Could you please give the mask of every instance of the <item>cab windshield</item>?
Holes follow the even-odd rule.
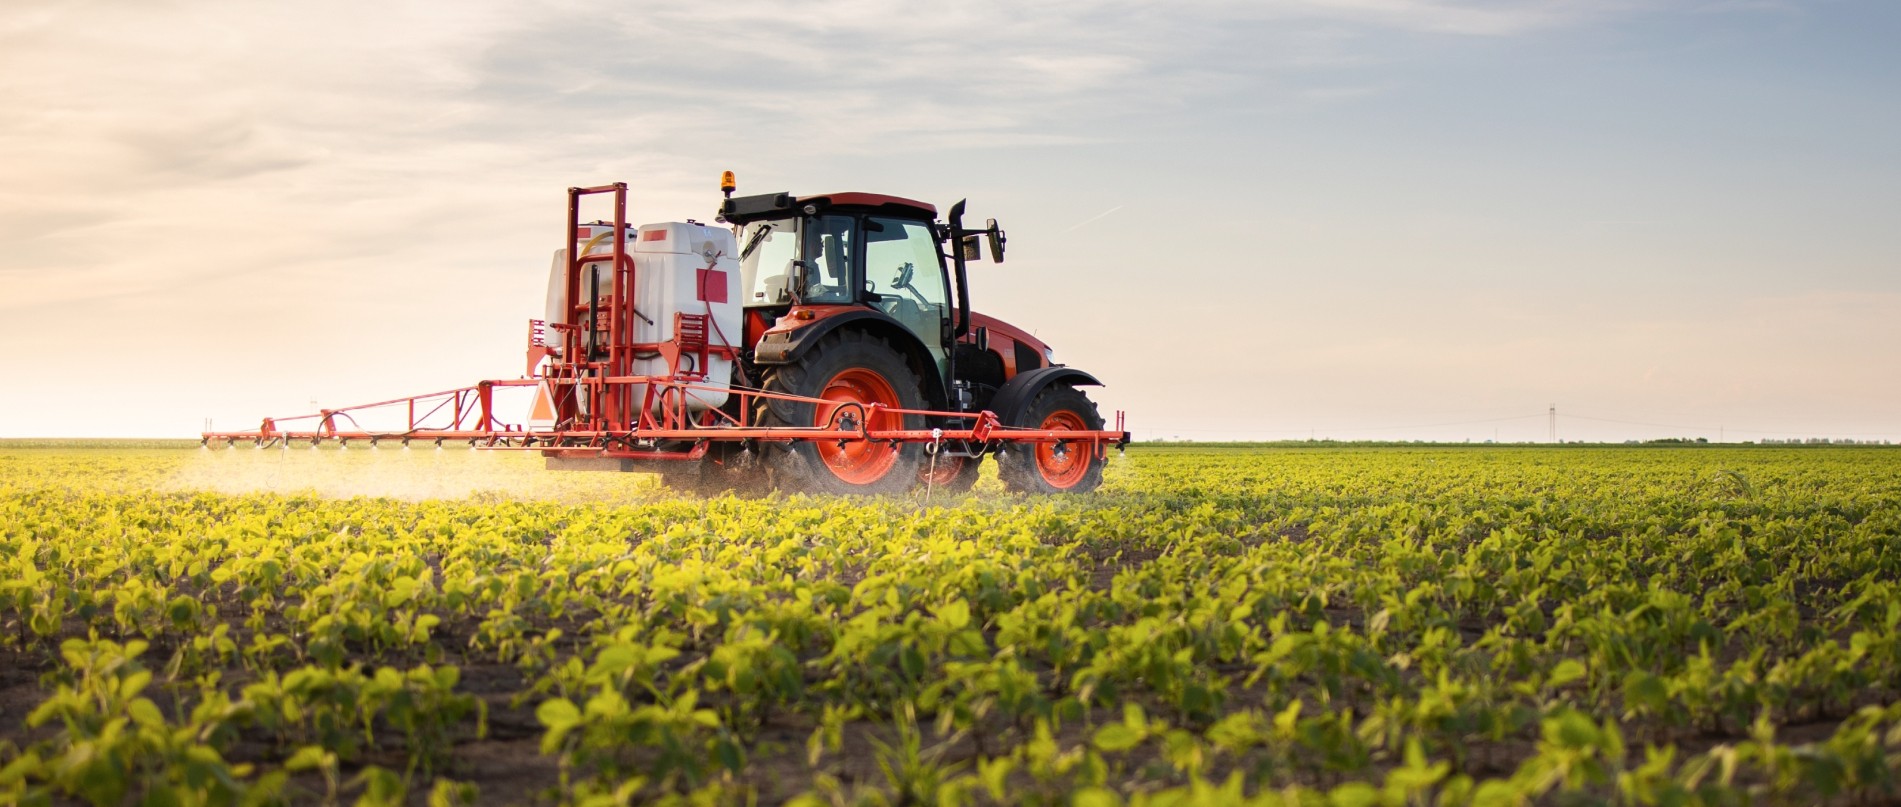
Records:
[[[853,298],[851,281],[854,222],[850,216],[825,215],[809,217],[766,220],[750,223],[740,232],[742,282],[745,291],[744,306],[755,307],[790,305],[796,297],[804,303],[850,303]]]
[[[795,273],[794,261],[798,259],[797,219],[774,219],[754,222],[746,225],[740,235],[741,253],[741,284],[744,289],[743,304],[750,307],[790,304],[791,300],[790,280]]]

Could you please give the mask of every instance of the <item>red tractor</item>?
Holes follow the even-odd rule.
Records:
[[[289,418],[265,419],[255,432],[205,432],[204,442],[249,440],[259,446],[326,441],[466,440],[473,447],[540,451],[551,469],[659,472],[668,485],[702,490],[775,488],[840,493],[899,493],[921,486],[955,492],[969,489],[985,456],[994,456],[1005,487],[1026,493],[1086,492],[1099,486],[1108,448],[1128,443],[1119,412],[1111,430],[1080,388],[1101,384],[1093,375],[1054,363],[1049,346],[1022,330],[970,311],[966,265],[984,252],[1001,262],[1006,238],[993,219],[980,230],[965,229],[961,200],[939,221],[933,205],[870,193],[734,196],[730,172],[723,181],[722,227],[690,221],[629,226],[625,184],[569,189],[565,242],[551,268],[546,318],[530,321],[527,377]],[[496,389],[535,387],[535,406],[525,423],[508,423],[496,413]],[[613,195],[613,221],[580,222],[583,198]],[[397,425],[365,426],[378,415]],[[286,428],[298,420],[315,421],[312,428]]]
[[[1003,425],[1054,431],[1100,432],[1104,421],[1081,387],[1101,385],[1091,374],[1055,363],[1049,346],[1021,329],[970,310],[966,264],[980,258],[986,241],[992,261],[1003,261],[1006,239],[993,218],[982,231],[965,229],[963,201],[953,204],[943,222],[929,203],[865,192],[797,196],[781,193],[727,198],[721,218],[738,227],[744,338],[738,366],[763,391],[828,401],[883,405],[874,428],[911,429],[949,426],[941,419],[900,410],[992,411]],[[906,445],[894,452],[866,442],[800,441],[767,444],[761,462],[774,487],[839,492],[897,492],[922,482],[953,491],[968,490],[985,455],[996,453],[1001,481],[1012,490],[1041,493],[1089,491],[1099,486],[1105,457],[1091,446],[1049,442],[1010,447],[966,441]],[[791,427],[825,425],[823,406],[783,397],[756,401],[755,423]],[[715,457],[713,475],[722,472],[728,457]]]

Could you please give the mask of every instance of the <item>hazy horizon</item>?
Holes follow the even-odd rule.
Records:
[[[19,8],[0,23],[0,367],[0,437],[194,436],[203,424],[246,429],[261,419],[520,375],[526,319],[540,315],[548,256],[559,245],[566,186],[628,181],[635,221],[711,219],[721,170],[737,171],[741,193],[862,189],[969,207],[1009,230],[1009,261],[972,268],[973,307],[1031,330],[1108,385],[1091,393],[1106,413],[1123,408],[1138,438],[1546,441],[1553,404],[1562,440],[1844,438],[1901,441],[1901,54],[1901,5],[1866,1],[1688,0],[1267,0],[1255,3],[956,4],[921,15],[900,4],[829,1],[608,8],[571,3],[345,3],[294,7],[223,2],[77,2]]]

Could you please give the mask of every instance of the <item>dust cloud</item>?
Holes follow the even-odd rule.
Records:
[[[538,452],[471,448],[459,444],[396,446],[291,445],[260,448],[241,443],[236,446],[199,449],[174,469],[165,488],[176,491],[204,490],[225,493],[310,494],[333,498],[382,497],[415,501],[431,499],[603,501],[649,501],[673,497],[652,474],[630,473],[556,472],[547,471]]]

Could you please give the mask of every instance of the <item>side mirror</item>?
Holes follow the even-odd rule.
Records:
[[[987,219],[986,230],[993,262],[1000,263],[1004,261],[1006,238],[1005,234],[1000,228],[995,218]]]
[[[981,243],[977,234],[970,234],[963,237],[960,247],[962,256],[965,261],[978,261],[982,259]]]

